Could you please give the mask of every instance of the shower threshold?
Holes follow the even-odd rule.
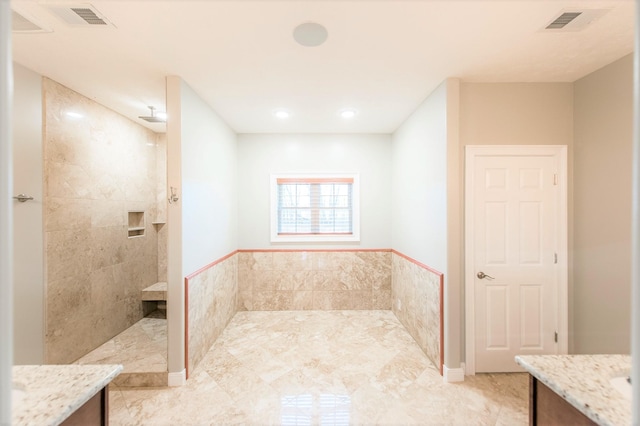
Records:
[[[155,311],[150,314],[99,347],[77,360],[74,364],[123,364],[123,372],[112,383],[117,386],[136,387],[152,387],[167,386],[168,382],[167,363],[167,325],[165,312]]]

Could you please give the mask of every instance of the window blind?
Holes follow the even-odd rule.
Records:
[[[340,234],[349,235],[353,233],[353,178],[277,178],[277,193],[278,235],[325,235]]]

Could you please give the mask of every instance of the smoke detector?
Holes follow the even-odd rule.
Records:
[[[608,9],[576,9],[574,10],[563,10],[544,26],[542,31],[547,32],[575,32],[583,30],[595,21],[600,18],[610,10]]]
[[[105,27],[115,27],[112,23],[91,4],[86,3],[73,5],[67,4],[51,4],[46,6],[53,14],[65,23],[71,26],[78,27],[84,26]]]

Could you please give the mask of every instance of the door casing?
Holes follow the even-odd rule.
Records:
[[[568,350],[568,200],[567,145],[467,145],[465,149],[465,267],[464,275],[465,287],[465,375],[475,375],[475,304],[474,275],[475,270],[474,233],[474,213],[475,209],[473,197],[475,158],[482,156],[554,156],[558,162],[559,209],[558,244],[557,250],[558,256],[557,280],[558,284],[557,292],[558,310],[556,314],[558,319],[558,354],[566,354]]]

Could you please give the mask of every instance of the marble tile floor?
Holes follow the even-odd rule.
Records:
[[[156,310],[107,342],[76,361],[75,364],[122,364],[124,368],[122,373],[112,382],[119,386],[167,386],[167,325],[166,316],[163,311]]]
[[[238,312],[199,365],[191,373],[186,385],[179,387],[138,388],[110,386],[110,424],[115,425],[215,425],[238,424],[261,425],[348,425],[356,424],[379,425],[524,425],[528,424],[528,380],[526,374],[485,374],[469,377],[459,383],[443,383],[442,377],[391,311],[286,311],[264,312]]]

